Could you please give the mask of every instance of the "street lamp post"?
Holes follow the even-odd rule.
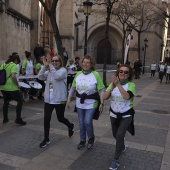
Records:
[[[86,15],[85,29],[85,34],[84,49],[84,55],[88,54],[87,53],[87,39],[88,25],[88,18],[91,13],[93,3],[88,0],[84,1],[86,2],[83,2],[83,10],[85,17]]]
[[[145,72],[145,65],[146,51],[147,46],[148,48],[147,42],[148,44],[148,39],[146,37],[144,40],[145,47],[144,48],[144,54],[143,67],[143,75]]]
[[[160,45],[161,49],[160,60],[161,62],[162,60],[163,56],[162,58],[163,53],[164,43],[161,43]]]

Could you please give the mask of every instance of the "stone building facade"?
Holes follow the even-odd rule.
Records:
[[[0,25],[0,59],[2,60],[6,60],[9,55],[13,52],[18,52],[22,57],[24,54],[24,50],[30,51],[31,30],[33,26],[33,23],[31,19],[31,0],[20,0],[20,3],[16,0],[11,1],[9,0],[1,0],[0,5],[1,6],[0,17],[1,24]]]
[[[33,53],[34,48],[39,41],[43,47],[48,44],[57,52],[56,44],[55,44],[53,36],[54,33],[51,27],[49,19],[38,0],[0,0],[0,20],[2,24],[0,24],[0,60],[5,60],[10,53],[17,51],[22,59],[24,58],[24,51],[30,51]],[[63,45],[66,49],[70,58],[77,56],[81,58],[84,54],[85,28],[85,16],[83,12],[83,4],[84,0],[59,0],[56,9],[56,18]],[[96,58],[97,63],[102,63],[103,59],[105,46],[104,46],[106,15],[106,6],[93,5],[91,14],[88,20],[87,52]],[[167,33],[167,29],[156,26],[156,28],[152,27],[141,35],[141,49],[144,47],[144,39],[148,38],[148,45],[146,53],[146,65],[149,65],[154,59],[157,63],[163,56],[163,52],[166,48],[159,45],[162,43],[166,44]],[[117,60],[122,60],[122,47],[123,35],[122,26],[120,23],[116,22],[114,16],[111,16],[109,34],[109,42],[107,48],[109,57],[108,64],[115,64]],[[131,41],[129,52],[129,60],[132,64],[138,58],[137,51],[137,34],[133,29],[132,33],[133,37]],[[53,0],[46,0],[45,2],[49,7]],[[141,51],[141,59],[143,62],[144,51]]]

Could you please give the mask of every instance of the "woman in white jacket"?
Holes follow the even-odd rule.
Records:
[[[39,71],[38,78],[41,80],[46,81],[46,85],[44,95],[44,140],[40,143],[40,147],[46,147],[50,142],[49,138],[50,122],[53,109],[55,108],[58,121],[66,125],[68,128],[69,138],[73,135],[74,124],[69,122],[69,120],[64,117],[65,107],[67,99],[67,71],[63,66],[63,62],[61,57],[57,55],[52,58],[52,60],[50,56],[46,57],[44,55],[43,60],[44,67]]]

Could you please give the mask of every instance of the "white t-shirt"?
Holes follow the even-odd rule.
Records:
[[[76,69],[76,65],[75,64],[69,65],[69,64],[65,67],[67,67],[68,73],[68,74],[75,75],[76,73],[76,71],[73,71],[73,67],[74,68]]]
[[[86,75],[81,71],[79,71],[76,75],[73,81],[72,86],[73,87],[75,87],[78,93],[81,94],[86,93],[84,94],[90,95],[95,93],[104,88],[106,88],[105,87],[101,78],[98,72],[94,71]],[[80,98],[76,97],[76,107],[79,108],[84,109],[88,109],[97,108],[98,102],[96,100],[92,99],[85,99],[83,104],[80,103]]]
[[[119,87],[115,87],[111,92],[111,97],[110,95],[111,101],[111,106],[112,110],[116,113],[123,113],[127,111],[133,107],[133,99],[135,98],[132,98],[128,100],[124,99],[121,94],[118,88]],[[134,95],[134,97],[136,92],[135,88],[135,84],[131,82],[129,82],[124,85],[122,85],[123,89],[126,91],[131,91]],[[117,117],[114,113],[110,112],[110,116],[115,118]],[[112,84],[110,84],[106,91],[109,90],[111,90]],[[127,116],[123,116],[123,118],[131,116],[129,115],[125,115]]]
[[[151,64],[151,70],[156,70],[156,64]]]
[[[33,75],[33,64],[31,60],[29,61],[27,60],[26,69],[25,71],[26,75],[25,73],[26,76]]]
[[[167,74],[170,74],[170,66],[167,66]]]
[[[166,66],[161,64],[160,67],[160,71],[163,72],[164,72],[165,67]]]

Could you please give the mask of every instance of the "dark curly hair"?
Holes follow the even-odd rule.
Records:
[[[117,77],[119,75],[119,71],[120,71],[122,67],[127,67],[129,70],[129,75],[128,80],[131,81],[133,80],[134,76],[134,72],[131,66],[126,64],[121,64],[123,65],[120,65],[117,69],[116,73],[115,73]]]
[[[27,59],[31,56],[31,52],[25,51],[25,55]]]

